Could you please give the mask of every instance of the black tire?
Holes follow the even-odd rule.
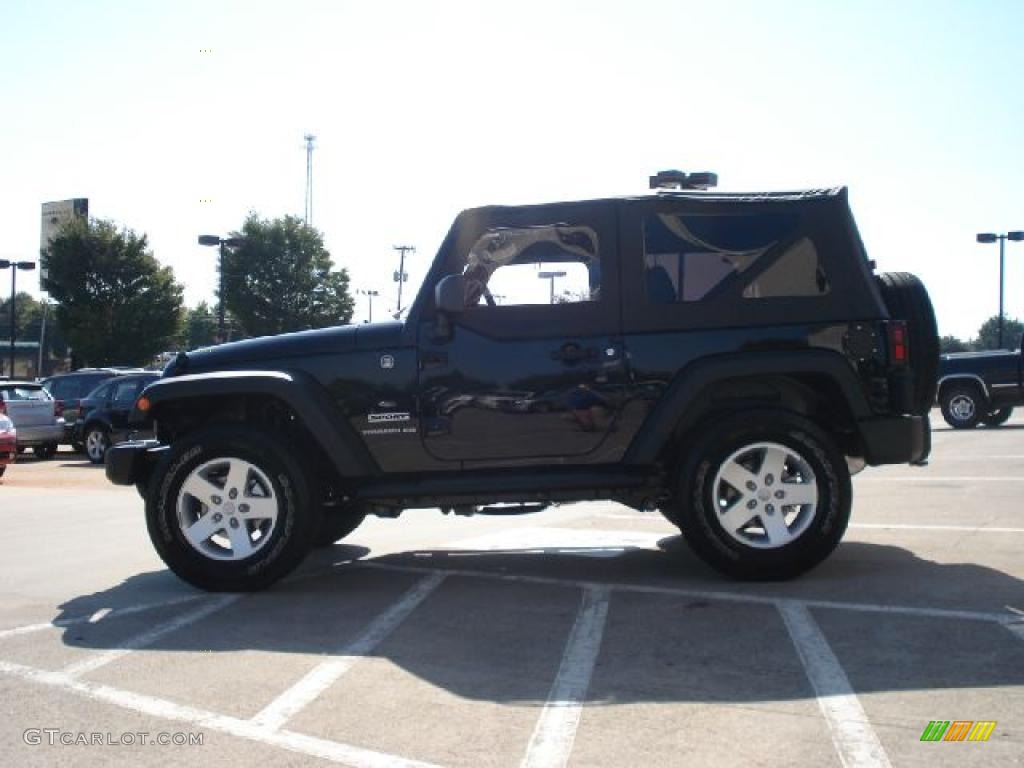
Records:
[[[359,511],[332,507],[326,508],[322,511],[319,528],[314,539],[313,547],[320,547],[329,546],[343,539],[356,530],[366,517],[365,513]]]
[[[981,420],[984,425],[990,427],[997,427],[1007,422],[1011,416],[1013,411],[1013,407],[1006,407],[987,414]]]
[[[56,455],[58,448],[58,444],[54,442],[38,445],[33,448],[34,455],[41,460],[48,460],[52,458]]]
[[[89,461],[94,464],[104,464],[106,452],[110,445],[109,431],[102,425],[98,424],[88,425],[83,434],[85,436],[84,440],[85,454]]]
[[[224,425],[202,429],[175,443],[151,474],[146,503],[147,528],[157,552],[172,571],[188,583],[208,591],[252,591],[266,588],[295,569],[309,552],[319,525],[319,510],[314,507],[310,483],[299,454],[252,427]],[[247,499],[273,511],[274,520],[241,519]],[[206,481],[206,488],[224,491],[203,501],[181,488],[186,481]],[[226,474],[237,466],[247,466],[240,494],[232,495]],[[184,531],[205,519],[210,535],[197,534],[198,543],[192,544]],[[236,536],[242,534],[248,542],[247,553],[236,547],[229,521]],[[233,500],[225,504],[224,495]],[[215,508],[222,516],[214,517]]]
[[[943,417],[947,424],[955,429],[974,429],[988,409],[983,394],[977,386],[967,383],[950,385],[942,391],[940,406]]]
[[[817,565],[835,549],[847,528],[852,500],[850,477],[845,459],[832,440],[812,422],[785,411],[759,410],[740,413],[709,428],[694,444],[680,468],[679,503],[670,509],[690,547],[705,562],[727,575],[748,580],[777,580],[793,578]],[[758,483],[739,490],[718,476],[730,468],[747,466]],[[777,476],[760,476],[770,452],[785,459],[778,464],[785,469]],[[815,502],[784,505],[785,494],[814,494]],[[732,533],[724,523],[733,509],[740,524]],[[774,541],[768,527],[777,532],[779,519],[785,532]]]
[[[892,318],[906,322],[909,346],[910,367],[913,374],[913,413],[921,416],[928,413],[936,399],[940,349],[935,314],[926,289],[917,277],[909,273],[883,273],[877,276],[877,282],[884,301]]]
[[[6,470],[6,465],[0,465],[0,476],[1,478],[4,474]]]

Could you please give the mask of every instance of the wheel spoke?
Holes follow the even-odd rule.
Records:
[[[804,484],[784,484],[785,497],[780,503],[785,506],[811,504],[817,504],[818,500],[818,494],[816,486],[811,483]]]
[[[225,528],[231,543],[232,555],[236,558],[244,558],[253,552],[253,544],[246,526],[243,524],[237,527],[227,526]]]
[[[183,484],[181,489],[182,493],[186,494],[206,504],[211,504],[211,496],[221,496],[225,491],[202,477],[197,473],[192,473]]]
[[[279,509],[275,498],[247,497],[244,503],[248,505],[248,511],[244,513],[239,511],[238,517],[249,520],[265,520],[276,521],[278,510]]]
[[[753,513],[746,506],[746,498],[738,500],[732,507],[722,513],[720,517],[721,524],[728,530],[732,532],[736,532],[740,530],[751,520]]]
[[[249,463],[237,459],[230,460],[228,475],[226,478],[225,491],[228,492],[233,489],[237,489],[240,497],[244,497],[246,490],[250,467]]]
[[[214,522],[214,512],[208,512],[197,520],[191,525],[184,529],[183,533],[194,546],[199,547],[207,541],[212,536],[224,528],[223,521],[219,522]]]
[[[763,512],[760,516],[764,529],[769,541],[772,546],[780,546],[785,544],[791,540],[792,536],[783,516],[780,511],[776,511],[773,515],[769,515]]]
[[[742,494],[746,494],[749,489],[748,483],[753,483],[755,486],[759,484],[759,478],[736,461],[731,461],[722,468],[720,478]]]
[[[769,475],[772,479],[771,484],[777,484],[781,482],[787,456],[786,452],[779,447],[771,446],[764,449],[764,457],[759,472],[762,482],[766,485],[770,484],[765,480]]]

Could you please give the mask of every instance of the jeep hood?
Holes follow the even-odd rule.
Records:
[[[259,368],[281,361],[281,367],[287,367],[289,359],[344,354],[358,349],[381,348],[392,349],[401,345],[403,323],[398,322],[340,326],[250,339],[181,353],[165,368],[165,377],[212,370],[254,367]]]

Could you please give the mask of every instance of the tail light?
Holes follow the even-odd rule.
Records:
[[[891,362],[897,365],[906,365],[909,361],[909,350],[907,328],[906,323],[902,321],[893,321],[889,323],[889,336],[890,356]]]
[[[55,400],[55,418],[64,418],[65,406],[63,400]]]

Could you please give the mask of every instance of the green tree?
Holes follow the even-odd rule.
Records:
[[[29,294],[18,291],[16,298],[16,341],[38,342],[42,334],[46,358],[58,357],[63,358],[67,353],[67,344],[55,317],[52,305],[46,309],[45,335],[43,329],[43,303],[37,300]],[[9,341],[10,325],[10,298],[0,301],[0,340]],[[5,355],[6,346],[0,343],[0,356]]]
[[[940,353],[944,354],[970,351],[970,345],[955,336],[948,335],[940,337]]]
[[[305,225],[300,218],[292,216],[272,220],[262,219],[251,212],[240,231],[231,235],[243,240],[244,244],[226,250],[224,261],[224,304],[246,335],[257,336],[349,323],[354,303],[349,291],[349,278],[346,269],[333,271],[333,262],[318,231]]]
[[[201,301],[196,307],[186,310],[185,315],[183,339],[184,345],[187,349],[194,349],[210,346],[217,342],[217,314],[205,301]]]
[[[998,338],[999,318],[997,314],[985,321],[979,329],[977,338],[973,343],[976,349],[983,350],[994,350],[999,348]],[[1020,320],[1008,317],[1004,317],[1003,347],[1014,350],[1020,346],[1022,333],[1024,333],[1024,325]]]
[[[169,267],[162,267],[148,249],[147,237],[125,228],[119,230],[112,221],[94,220],[71,220],[52,241],[46,252],[49,274],[43,287],[57,304],[55,314],[78,363],[87,365],[146,364],[159,352],[170,349],[180,330],[182,299],[182,290]]]

